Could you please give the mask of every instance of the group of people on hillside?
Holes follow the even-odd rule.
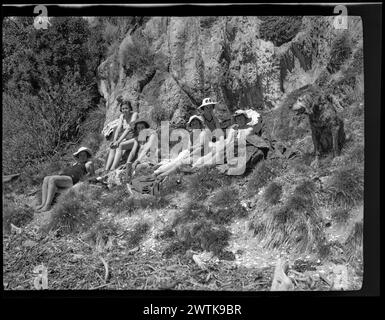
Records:
[[[253,110],[237,110],[229,120],[220,122],[214,113],[214,108],[217,103],[208,98],[204,99],[202,103],[197,109],[198,113],[189,118],[186,128],[190,134],[190,142],[187,148],[181,151],[175,158],[165,159],[159,162],[157,157],[159,148],[155,129],[144,139],[138,138],[142,130],[150,129],[150,123],[146,120],[138,117],[138,113],[128,101],[118,98],[121,115],[115,122],[113,126],[107,126],[102,132],[108,139],[113,133],[113,138],[110,144],[104,171],[97,179],[101,182],[109,172],[118,168],[124,152],[129,152],[124,166],[130,176],[151,175],[156,179],[162,179],[179,168],[187,165],[193,168],[199,168],[210,163],[214,164],[213,160],[218,156],[232,143],[236,145],[241,130],[246,139],[246,164],[250,165],[266,156],[269,146],[262,137],[263,127],[261,115]],[[42,202],[37,208],[40,212],[49,210],[56,191],[60,188],[69,188],[85,177],[95,175],[94,165],[92,161],[92,153],[90,149],[82,147],[72,155],[76,160],[75,164],[61,171],[58,175],[45,177],[42,188]],[[231,159],[226,159],[225,163],[217,167],[223,172],[229,175],[238,175],[243,173],[245,169],[231,164]],[[219,128],[226,132],[224,137],[219,139],[215,136],[210,135],[207,149],[207,134],[212,132]],[[193,139],[193,132],[196,128],[201,130],[198,139]],[[196,159],[192,163],[190,159]]]

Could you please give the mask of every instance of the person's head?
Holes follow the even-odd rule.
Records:
[[[203,98],[202,104],[197,108],[206,115],[209,115],[213,113],[214,107],[217,102],[214,102],[210,99],[212,98],[205,98],[204,100]]]
[[[249,120],[246,114],[244,113],[238,113],[234,115],[234,120],[235,124],[236,124],[240,127],[246,126],[249,121]]]
[[[134,127],[134,129],[138,135],[139,133],[139,132],[145,129],[151,128],[150,127],[149,123],[146,120],[140,119],[136,121]]]
[[[123,113],[130,113],[132,111],[132,107],[130,102],[128,101],[123,101],[120,105],[120,112]]]
[[[198,129],[203,129],[204,126],[202,117],[194,115],[195,116],[190,117],[187,127],[187,128],[191,130]]]
[[[84,147],[80,147],[77,152],[76,151],[73,155],[78,162],[84,163],[88,161],[92,156],[92,154],[90,150],[88,148]]]

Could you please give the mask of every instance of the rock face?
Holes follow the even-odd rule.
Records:
[[[334,17],[303,17],[301,26],[297,35],[291,40],[276,48],[272,42],[261,39],[259,30],[262,20],[257,17],[152,17],[130,29],[116,52],[107,58],[99,67],[99,90],[106,102],[106,124],[118,117],[119,113],[116,99],[120,94],[138,108],[140,115],[152,121],[155,127],[163,120],[169,119],[175,127],[183,127],[190,116],[195,113],[203,98],[210,97],[218,103],[215,111],[220,119],[237,109],[268,110],[280,106],[291,92],[305,85],[320,82],[322,77],[338,75],[338,70],[332,74],[325,71],[330,60],[332,44],[336,37],[346,31],[354,53],[362,47],[362,23],[359,17],[349,17],[347,31],[335,29],[333,25]],[[133,39],[138,33],[145,40],[153,57],[151,65],[136,69],[126,63],[128,58],[132,58],[127,48],[138,43]]]

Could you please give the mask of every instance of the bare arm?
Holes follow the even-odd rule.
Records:
[[[139,155],[138,156],[137,160],[134,162],[139,163],[150,149],[151,147],[155,142],[155,135],[151,135],[148,142],[144,145],[142,150],[141,150]]]
[[[122,128],[123,122],[123,115],[121,115],[119,119],[119,122],[114,134],[114,138],[113,142],[116,142],[118,138],[120,132]]]
[[[87,176],[93,176],[95,174],[94,163],[92,161],[88,161],[85,165],[87,172]]]

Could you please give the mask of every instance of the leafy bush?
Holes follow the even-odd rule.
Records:
[[[274,182],[269,183],[264,192],[264,200],[269,203],[273,205],[277,204],[279,201],[282,195],[282,186],[279,184],[273,181]]]
[[[328,184],[326,191],[329,197],[329,200],[335,205],[341,207],[345,207],[349,208],[353,206],[363,200],[364,182],[364,175],[363,168],[354,165],[349,167],[343,167],[336,170],[332,175],[331,180]]]
[[[298,16],[274,16],[272,17],[261,17],[262,21],[259,31],[260,33],[260,38],[271,41],[273,42],[275,46],[279,46],[293,39],[299,31],[302,23],[302,17]]]
[[[327,69],[330,73],[334,73],[339,70],[342,65],[350,56],[352,51],[351,46],[352,48],[351,40],[350,40],[348,32],[345,32],[340,35],[333,41],[331,50],[330,55],[330,59],[328,65],[327,64]]]
[[[135,73],[136,72],[142,72],[149,69],[154,68],[155,56],[151,49],[149,39],[144,35],[136,31],[131,37],[132,42],[126,45],[122,50],[122,59],[124,68],[130,70]]]
[[[3,165],[6,172],[15,172],[31,164],[35,164],[53,155],[67,143],[78,138],[80,126],[91,106],[98,97],[97,84],[95,73],[100,57],[99,49],[91,43],[91,30],[85,19],[73,17],[52,17],[50,28],[44,31],[33,28],[33,20],[25,17],[17,17],[13,19],[6,18],[3,25],[4,45],[3,68],[3,135],[4,152]],[[92,36],[96,35],[95,31]]]

